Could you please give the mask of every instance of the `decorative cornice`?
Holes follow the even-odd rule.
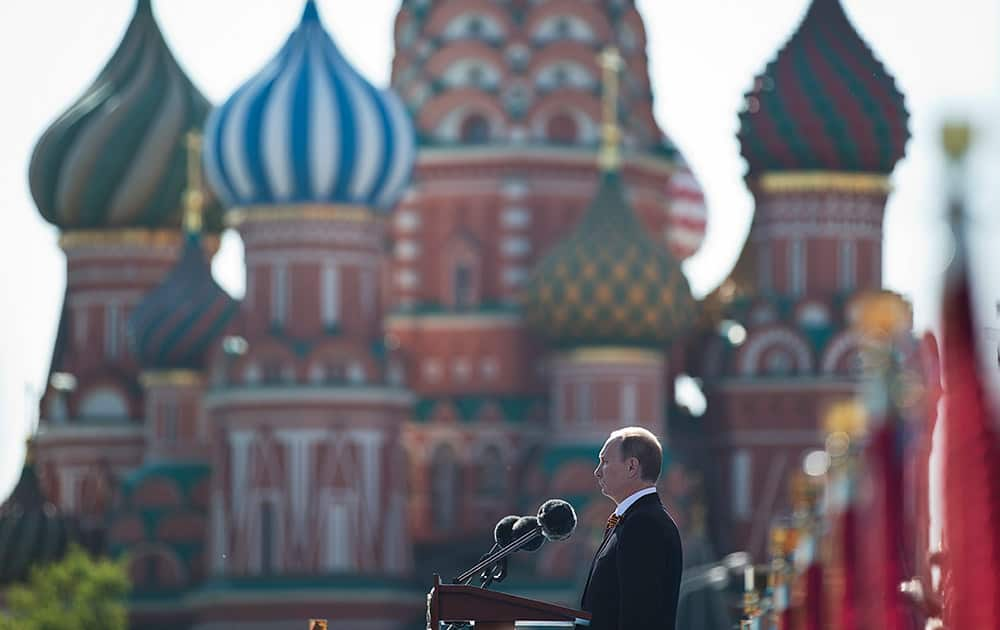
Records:
[[[438,330],[461,330],[500,327],[508,328],[522,325],[523,321],[519,313],[429,313],[425,314],[393,314],[386,317],[386,328],[401,329],[416,328]]]
[[[214,390],[207,393],[204,399],[206,407],[211,409],[229,405],[255,405],[278,404],[287,405],[342,404],[372,404],[385,407],[409,407],[415,402],[415,396],[411,391],[392,387],[368,386],[257,386]]]
[[[593,147],[556,147],[544,145],[492,145],[479,147],[473,146],[435,147],[422,147],[417,158],[418,171],[421,166],[441,166],[454,164],[472,166],[479,164],[509,161],[514,164],[532,160],[549,161],[559,164],[587,166],[597,170]],[[648,153],[633,153],[626,150],[623,156],[623,172],[637,168],[668,176],[676,169],[676,159]]]
[[[179,230],[120,229],[116,230],[74,230],[63,233],[59,239],[59,245],[65,251],[80,248],[98,248],[128,246],[147,248],[176,248],[180,246],[183,236]]]
[[[78,420],[69,424],[54,424],[50,421],[43,422],[32,440],[37,444],[44,444],[52,441],[69,440],[87,440],[128,439],[143,440],[145,435],[145,429],[140,425],[131,423],[125,424],[104,425],[98,424],[88,425]]]
[[[158,387],[193,387],[200,386],[203,382],[203,378],[200,372],[193,370],[165,370],[145,371],[140,376],[140,382],[145,388]]]
[[[664,360],[662,352],[637,348],[608,346],[610,347],[600,347],[580,348],[560,354],[560,358],[573,363],[587,363],[660,365]]]
[[[764,172],[756,178],[756,186],[761,192],[770,193],[825,192],[827,191],[859,193],[879,193],[886,194],[892,191],[888,176],[874,173],[823,171],[795,171],[793,172]]]
[[[376,218],[370,208],[358,205],[336,205],[300,204],[284,206],[251,206],[235,208],[225,214],[225,224],[229,227],[238,227],[245,223],[275,221],[299,221],[303,220],[326,221],[370,222]]]

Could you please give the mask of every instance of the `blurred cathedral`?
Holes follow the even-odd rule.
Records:
[[[903,97],[835,0],[813,0],[800,26],[748,92],[738,135],[757,207],[749,237],[732,275],[702,302],[694,299],[679,264],[701,246],[707,213],[695,176],[654,119],[643,21],[632,0],[403,0],[395,22],[391,89],[376,89],[350,65],[326,31],[313,0],[276,56],[216,108],[199,93],[168,50],[148,0],[140,0],[122,42],[92,86],[43,133],[30,162],[30,187],[41,215],[58,228],[67,263],[66,294],[40,421],[20,483],[0,512],[0,580],[20,580],[31,563],[56,557],[69,539],[130,559],[133,625],[142,628],[296,628],[313,616],[358,628],[421,627],[432,573],[457,575],[492,545],[492,526],[502,515],[532,513],[547,497],[567,498],[581,517],[575,537],[513,561],[504,590],[574,606],[612,504],[598,494],[591,471],[606,434],[623,425],[644,425],[665,439],[661,493],[683,532],[688,565],[707,565],[739,549],[761,557],[773,517],[787,507],[786,484],[823,438],[817,419],[827,404],[856,390],[858,341],[849,330],[857,295],[881,287],[882,218],[892,170],[908,140]],[[245,247],[246,295],[236,301],[213,281],[209,264],[224,226],[237,230]],[[676,378],[699,378],[709,404],[702,418],[674,400]],[[680,614],[704,619],[691,598]]]

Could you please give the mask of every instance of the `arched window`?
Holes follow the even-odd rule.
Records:
[[[468,67],[467,72],[467,84],[474,86],[478,86],[483,83],[485,73],[484,72],[482,66],[473,65]]]
[[[555,22],[554,31],[556,35],[561,38],[568,37],[571,33],[571,25],[569,19],[565,17],[560,17]]]
[[[490,125],[488,120],[483,116],[479,114],[471,114],[462,121],[459,137],[463,143],[474,144],[487,143],[490,139]]]
[[[449,445],[442,445],[437,448],[432,459],[431,482],[431,504],[435,528],[439,531],[445,532],[454,529],[457,523],[457,511],[458,499],[457,494],[459,490],[458,479],[458,464],[456,455],[453,448]]]
[[[540,22],[534,30],[533,39],[537,44],[545,44],[555,40],[566,39],[582,42],[592,42],[596,40],[596,35],[592,27],[583,19],[578,16],[570,15],[555,15],[546,18]]]
[[[479,462],[479,481],[478,488],[480,496],[489,497],[502,497],[506,492],[507,485],[506,470],[500,450],[496,445],[490,445],[484,449]]]
[[[764,370],[767,375],[772,376],[786,376],[791,374],[794,362],[793,358],[789,352],[781,348],[775,348],[768,353],[764,361]]]
[[[450,307],[459,310],[476,308],[482,299],[481,274],[480,244],[474,235],[461,231],[451,239],[446,248],[446,256],[444,284],[446,288],[446,299]]]
[[[476,294],[474,283],[474,271],[470,265],[461,263],[455,264],[453,279],[453,298],[454,304],[457,309],[469,308],[474,306]]]
[[[561,112],[550,117],[546,125],[546,137],[550,142],[562,144],[571,144],[576,142],[578,137],[578,132],[577,123],[569,113]]]

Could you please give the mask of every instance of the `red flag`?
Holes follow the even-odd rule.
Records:
[[[904,517],[904,451],[908,435],[907,424],[916,424],[913,411],[921,412],[911,394],[918,379],[912,361],[916,349],[911,336],[912,322],[909,306],[897,295],[884,291],[869,296],[863,301],[859,322],[867,368],[863,390],[867,421],[867,437],[861,459],[858,480],[863,489],[857,503],[858,546],[850,550],[856,557],[858,588],[854,594],[859,626],[892,630],[908,630],[913,624],[899,589],[907,573],[904,567],[905,541],[909,532]]]
[[[946,628],[954,630],[1000,628],[1000,447],[992,413],[979,373],[963,236],[960,225],[956,230],[956,251],[944,292],[941,344],[942,382],[943,387],[942,442],[938,447],[943,449],[942,473],[944,497],[943,552],[944,604],[943,619]],[[960,216],[957,202],[953,214]]]

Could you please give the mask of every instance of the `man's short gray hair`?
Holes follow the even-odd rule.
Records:
[[[623,461],[634,456],[639,461],[640,479],[656,484],[660,474],[663,456],[662,446],[658,438],[650,431],[641,427],[627,427],[611,432],[611,439],[621,439],[621,451]]]

